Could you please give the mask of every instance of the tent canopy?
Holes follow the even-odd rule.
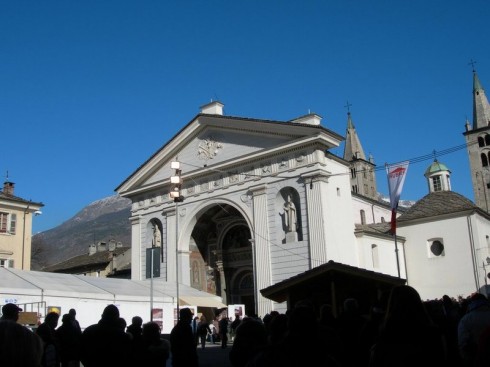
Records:
[[[19,270],[0,267],[0,294],[19,295],[70,297],[120,301],[150,301],[152,285],[149,280],[139,281],[126,279],[104,278],[69,274]],[[190,305],[204,307],[227,307],[222,302],[221,297],[197,290],[184,284],[179,284],[179,298],[181,302]],[[175,302],[177,294],[177,287],[175,282],[167,282],[160,279],[153,279],[153,297],[162,300],[167,303]]]

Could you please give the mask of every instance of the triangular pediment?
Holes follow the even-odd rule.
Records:
[[[262,154],[266,155],[279,150],[286,150],[293,146],[307,143],[324,145],[325,150],[338,146],[343,139],[340,135],[322,127],[299,123],[251,119],[226,116],[200,114],[168,142],[116,189],[121,194],[144,188],[152,189],[167,182],[174,173],[170,166],[171,161],[178,160],[182,166],[182,171],[188,175],[193,174],[198,175],[212,167],[227,165],[235,165],[240,161],[244,162],[248,159]]]

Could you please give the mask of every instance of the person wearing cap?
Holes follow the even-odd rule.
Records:
[[[179,312],[180,317],[177,323],[171,331],[170,340],[172,359],[172,367],[198,367],[198,358],[194,336],[192,331],[191,322],[194,316],[190,308],[182,308]]]
[[[6,303],[2,308],[2,315],[0,319],[1,320],[8,320],[12,321],[17,322],[18,318],[19,318],[19,314],[22,310],[21,308],[16,305],[12,303]]]

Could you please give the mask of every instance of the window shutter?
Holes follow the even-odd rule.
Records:
[[[18,214],[13,213],[12,212],[10,219],[10,233],[12,234],[16,234],[17,215]]]

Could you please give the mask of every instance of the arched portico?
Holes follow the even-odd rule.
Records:
[[[185,219],[179,217],[183,230],[180,234],[179,249],[179,260],[182,264],[182,269],[189,269],[190,275],[190,285],[198,289],[221,296],[225,304],[245,304],[245,310],[248,315],[257,313],[256,306],[256,290],[253,273],[254,264],[252,244],[252,230],[246,213],[231,202],[224,202],[203,204],[193,215],[185,215]],[[182,263],[186,260],[185,253],[188,253],[189,265]]]

